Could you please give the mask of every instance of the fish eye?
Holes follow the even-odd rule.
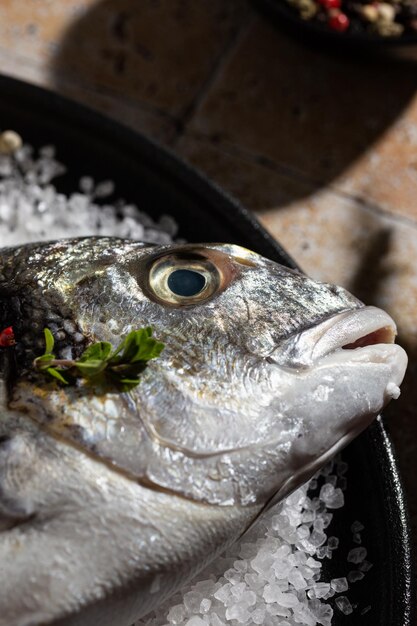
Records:
[[[197,271],[188,269],[177,269],[170,273],[166,284],[173,294],[184,297],[191,297],[196,295],[202,291],[206,283],[206,277],[201,273]]]
[[[157,259],[149,270],[148,289],[152,295],[165,304],[177,306],[195,304],[205,301],[215,294],[219,290],[221,283],[221,275],[216,265],[206,258],[198,255],[192,256],[169,255]]]

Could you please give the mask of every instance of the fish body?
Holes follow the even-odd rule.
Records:
[[[318,283],[243,248],[225,244],[200,244],[157,246],[111,238],[85,238],[0,250],[0,328],[12,327],[17,341],[12,361],[3,358],[3,400],[0,447],[0,626],[51,624],[66,626],[128,626],[162,601],[243,533],[267,506],[291,492],[368,425],[390,399],[397,397],[408,359],[401,347],[394,344],[395,324],[383,310],[365,306],[341,287]],[[42,331],[46,326],[53,332],[60,358],[77,358],[91,342],[107,341],[116,346],[128,332],[149,325],[165,347],[161,355],[149,363],[138,386],[127,394],[110,388],[100,393],[84,384],[62,388],[33,371],[32,360],[42,352]]]

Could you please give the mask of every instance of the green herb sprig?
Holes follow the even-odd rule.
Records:
[[[44,328],[45,344],[45,353],[33,361],[35,369],[53,378],[61,384],[66,385],[75,383],[77,379],[85,379],[89,385],[101,388],[111,386],[122,392],[130,391],[140,383],[140,375],[146,367],[149,360],[158,357],[165,345],[152,337],[152,327],[147,327],[130,332],[114,350],[110,342],[100,342],[90,345],[77,360],[57,359],[53,352],[54,346],[54,337],[48,328]]]

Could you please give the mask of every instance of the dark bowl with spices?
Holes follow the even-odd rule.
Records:
[[[273,0],[256,0],[255,4],[264,13],[275,22],[289,28],[296,34],[313,41],[319,41],[325,44],[335,44],[359,48],[368,47],[375,48],[388,46],[417,44],[417,0]]]

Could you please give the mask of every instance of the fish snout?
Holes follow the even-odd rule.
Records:
[[[397,334],[396,322],[384,311],[374,306],[364,306],[353,310],[341,312],[310,328],[288,339],[278,348],[273,356],[274,361],[282,365],[295,368],[308,368],[318,363],[322,359],[334,353],[341,351],[350,351],[377,345],[393,345]]]
[[[374,366],[374,368],[385,367],[388,374],[388,380],[385,391],[386,401],[392,398],[397,399],[400,393],[399,386],[403,380],[408,362],[407,354],[402,347],[394,343],[397,333],[396,325],[392,318],[384,311],[376,307],[368,306],[349,312],[343,313],[328,321],[329,326],[322,334],[314,344],[311,355],[312,362],[318,366],[344,365],[350,367],[365,365]]]
[[[331,318],[315,329],[315,335],[312,339],[306,335],[306,340],[311,342],[312,346],[311,357],[314,362],[340,349],[349,350],[380,344],[394,344],[397,333],[396,322],[384,311],[372,305],[351,311],[344,312]]]

